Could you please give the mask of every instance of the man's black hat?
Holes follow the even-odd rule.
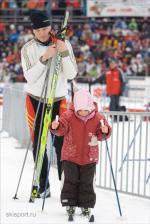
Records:
[[[31,23],[33,24],[31,24],[33,29],[37,29],[49,26],[51,25],[51,23],[47,14],[46,13],[46,12],[38,10],[34,11],[30,14]]]

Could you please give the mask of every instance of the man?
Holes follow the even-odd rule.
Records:
[[[119,70],[115,61],[116,60],[111,60],[109,64],[109,69],[106,73],[105,77],[106,83],[106,91],[108,96],[110,96],[110,101],[109,110],[112,111],[118,111],[120,110],[119,105],[119,99],[121,95],[122,92],[123,82],[121,71]]]
[[[38,140],[41,138],[42,130],[40,130],[41,119],[43,124],[42,115],[42,111],[45,107],[44,98],[48,99],[48,94],[51,87],[52,78],[57,51],[61,53],[62,59],[61,67],[57,83],[54,101],[52,116],[52,120],[56,117],[63,108],[65,101],[65,97],[67,94],[67,79],[73,79],[77,74],[77,67],[72,48],[69,41],[63,41],[59,40],[54,44],[52,42],[50,33],[51,31],[51,25],[48,16],[44,12],[40,11],[34,11],[30,17],[31,19],[34,37],[31,41],[27,42],[23,47],[21,51],[21,55],[22,65],[24,73],[25,78],[27,81],[27,85],[26,89],[27,93],[26,104],[27,110],[27,114],[30,131],[32,130],[36,112],[38,107],[41,95],[42,97],[36,120],[35,125],[34,133],[31,133],[33,144],[33,156],[35,161],[37,151],[39,147]],[[43,163],[40,179],[39,193],[39,197],[43,197],[47,173],[48,158],[45,152]],[[54,144],[56,150],[58,170],[59,179],[61,179],[61,164],[60,159],[61,149],[63,142],[63,137],[55,137]],[[49,77],[47,89],[46,94],[42,93],[46,75],[49,64],[50,64]],[[47,188],[46,197],[50,196],[50,192],[49,183]]]

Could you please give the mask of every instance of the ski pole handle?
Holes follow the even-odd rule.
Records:
[[[56,115],[55,121],[58,122],[59,118],[59,115]]]
[[[102,130],[105,125],[104,120],[102,118],[100,121],[101,126]],[[106,134],[104,133],[103,133],[104,135]]]
[[[100,121],[102,128],[104,125],[104,120],[102,118]]]
[[[100,121],[101,126],[101,130],[103,128],[105,124],[104,125],[104,120],[102,118]],[[107,134],[103,133],[103,130],[102,132],[105,140],[106,140],[106,135]]]
[[[108,126],[105,124],[104,120],[101,119],[100,122],[101,126],[101,130],[104,136],[104,137],[108,134],[109,130]]]

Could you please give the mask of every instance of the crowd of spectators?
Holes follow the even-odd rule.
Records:
[[[31,10],[40,9],[44,9],[46,7],[51,7],[51,10],[55,10],[64,8],[69,7],[73,7],[75,9],[81,9],[79,8],[83,7],[85,0],[50,0],[52,1],[46,0],[0,0],[0,8],[4,10],[11,9],[18,9],[16,8]],[[51,5],[48,4],[51,3]]]
[[[107,23],[107,21],[103,22],[99,21],[99,24],[94,20],[87,24],[82,25],[84,26],[78,25],[73,28],[74,32],[72,32],[71,42],[75,50],[76,55],[79,69],[79,75],[82,76],[96,77],[101,75],[105,73],[108,67],[110,59],[114,58],[118,61],[118,65],[123,72],[127,75],[137,75],[141,76],[146,75],[150,75],[149,61],[150,57],[150,26],[147,19],[143,19],[142,23],[137,23],[135,19],[131,19],[128,23],[123,19],[117,19],[112,23]]]
[[[44,7],[44,5],[48,3],[50,1],[46,0],[1,0],[0,3],[0,4],[2,8],[6,8],[10,7],[11,8],[18,7],[22,8],[23,7],[30,7],[30,6],[35,8]],[[80,7],[80,6],[83,1],[84,0],[52,0],[52,4],[53,8],[55,6],[56,8],[61,6],[62,7],[70,6],[72,5],[74,7]]]
[[[141,76],[150,75],[150,25],[147,18],[140,19],[140,21],[134,18],[126,20],[122,18],[113,19],[109,23],[106,18],[97,20],[91,19],[88,23],[82,24],[71,24],[68,30],[67,35],[73,47],[77,62],[79,71],[78,75],[78,79],[83,79],[88,81],[93,80],[105,73],[108,70],[109,62],[113,57],[116,60],[119,67],[125,75],[134,76]],[[9,81],[24,81],[22,69],[20,61],[20,49],[24,43],[33,38],[33,36],[30,27],[26,27],[22,25],[7,24],[0,20],[0,81],[8,82]],[[58,24],[54,24],[54,29],[57,29]]]

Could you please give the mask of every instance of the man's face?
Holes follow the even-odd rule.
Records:
[[[116,67],[116,63],[115,62],[111,62],[110,65],[110,69],[115,69]]]
[[[46,42],[49,38],[50,36],[49,32],[51,31],[51,26],[47,26],[49,27],[45,27],[37,29],[33,29],[33,32],[35,36],[38,40],[42,42]]]

